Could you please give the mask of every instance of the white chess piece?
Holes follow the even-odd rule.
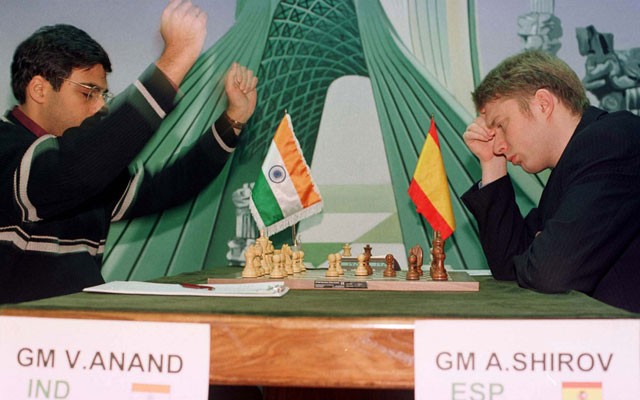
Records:
[[[342,259],[342,255],[340,253],[336,253],[335,256],[336,261],[335,262],[336,269],[339,275],[344,275],[344,271],[341,264]]]
[[[355,274],[357,276],[368,276],[369,274],[367,269],[365,265],[365,256],[364,254],[360,254],[357,258],[358,262],[357,269],[356,267]]]
[[[302,272],[306,271],[306,268],[304,262],[304,255],[305,255],[304,251],[300,250],[299,252],[300,254],[300,261],[299,261]]]
[[[328,268],[325,274],[326,277],[339,277],[339,274],[336,268],[336,261],[335,254],[332,253],[328,255],[328,264],[329,262]]]
[[[282,258],[280,254],[274,254],[273,257],[273,266],[271,271],[270,278],[279,279],[285,278],[286,274],[283,269],[282,264]]]
[[[292,266],[294,275],[295,274],[300,273],[303,271],[300,264],[300,252],[298,251],[294,251],[292,255],[293,266]]]
[[[242,272],[242,278],[254,278],[258,276],[254,267],[255,249],[253,246],[249,246],[245,252],[245,266]]]

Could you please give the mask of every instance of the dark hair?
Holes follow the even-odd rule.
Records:
[[[90,68],[99,64],[103,66],[106,73],[111,72],[111,63],[107,54],[103,48],[84,31],[73,26],[64,24],[58,24],[51,26],[44,26],[39,29],[19,45],[15,51],[11,67],[11,85],[15,97],[22,105],[26,100],[26,88],[33,77],[39,75],[46,79],[56,91],[60,89],[63,79],[71,75],[72,69],[79,68]]]
[[[472,95],[477,111],[479,111],[489,102],[503,97],[512,98],[518,101],[522,111],[529,113],[528,100],[534,95],[537,90],[543,88],[548,90],[558,97],[561,102],[575,114],[580,115],[588,108],[589,102],[584,87],[575,72],[563,61],[556,57],[543,52],[532,50],[517,54],[506,59],[491,71],[487,75]]]

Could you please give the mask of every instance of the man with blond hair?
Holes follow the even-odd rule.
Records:
[[[472,95],[479,115],[463,134],[465,142],[481,164],[482,180],[461,197],[464,202],[477,219],[482,246],[493,276],[501,280],[516,280],[521,286],[547,293],[558,293],[576,290],[609,304],[635,312],[640,312],[640,226],[640,118],[628,112],[608,113],[590,105],[578,76],[560,59],[536,50],[515,55],[505,60],[488,74]],[[524,218],[516,204],[514,188],[507,172],[508,162],[532,174],[547,169],[551,171],[537,208],[532,209]]]

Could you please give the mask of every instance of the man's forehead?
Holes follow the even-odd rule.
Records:
[[[100,64],[96,64],[90,67],[72,68],[69,78],[77,81],[81,83],[93,85],[105,88],[107,87],[107,75],[102,65]]]
[[[480,110],[480,113],[484,118],[488,128],[493,128],[501,119],[510,117],[514,112],[519,112],[519,106],[517,100],[510,98],[499,98],[486,103],[482,110]]]
[[[492,128],[496,124],[496,120],[499,115],[499,105],[497,104],[497,100],[493,100],[487,103],[486,103],[484,107],[480,111],[480,115],[484,117],[487,127]]]

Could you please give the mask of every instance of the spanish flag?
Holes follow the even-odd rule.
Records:
[[[415,169],[408,191],[410,197],[416,206],[418,212],[424,216],[435,231],[439,231],[443,240],[447,239],[455,229],[455,220],[451,203],[448,184],[434,119],[432,117],[429,131]]]
[[[323,203],[319,192],[311,176],[309,167],[304,158],[298,141],[294,133],[290,116],[286,113],[278,127],[251,193],[250,208],[253,216],[259,229],[264,229],[265,235],[269,236],[295,224],[301,220],[321,211]]]
[[[562,400],[602,400],[602,382],[562,382]]]

